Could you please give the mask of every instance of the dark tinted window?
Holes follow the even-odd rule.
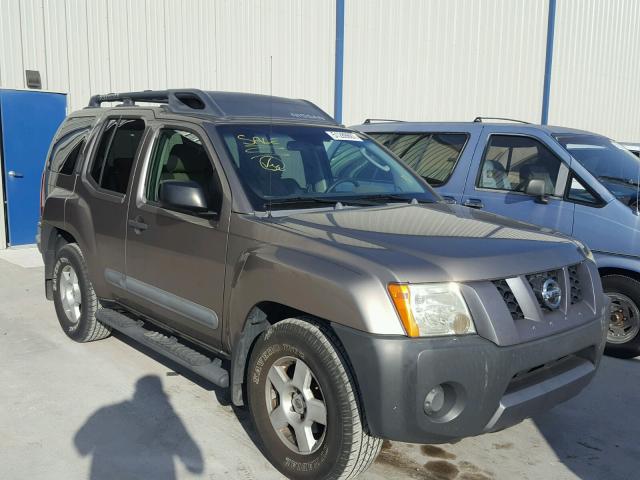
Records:
[[[116,129],[115,122],[108,125],[101,139],[91,173],[93,177],[102,188],[124,194],[126,192],[132,167],[145,127],[144,121],[140,119],[121,119]]]
[[[83,138],[69,153],[65,158],[60,169],[60,173],[69,175],[73,173],[75,169],[78,159],[80,155],[83,151],[85,145],[85,141]]]
[[[166,129],[161,131],[156,143],[152,159],[149,166],[146,189],[146,199],[151,202],[158,202],[160,186],[164,181],[192,181],[198,183],[202,188],[207,198],[209,209],[213,211],[218,211],[221,203],[221,187],[217,176],[214,172],[212,165],[200,138],[192,132],[170,129]]]
[[[54,172],[70,173],[74,172],[72,167],[70,172],[67,167],[63,172],[62,170],[69,161],[75,162],[77,159],[77,151],[75,151],[79,144],[83,142],[89,129],[85,128],[70,131],[56,140],[51,149],[50,156],[49,169]]]
[[[451,175],[466,143],[467,135],[458,133],[430,133],[408,134],[374,134],[370,135],[391,150],[395,154],[401,158],[405,163],[431,184],[435,186],[440,186],[446,183]]]
[[[109,119],[103,132],[99,143],[97,149],[91,169],[90,174],[93,179],[99,184],[100,184],[102,172],[105,160],[106,157],[117,126],[117,119]]]
[[[530,180],[535,179],[542,179],[545,184],[545,194],[554,195],[560,167],[560,160],[546,147],[540,142],[532,138],[523,136],[492,135],[484,153],[477,185],[482,188],[512,191],[524,192]]]

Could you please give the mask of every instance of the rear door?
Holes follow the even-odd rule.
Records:
[[[81,238],[85,238],[88,244],[82,245],[96,291],[100,292],[101,296],[119,298],[123,292],[121,283],[116,280],[125,273],[125,240],[127,211],[132,173],[143,143],[148,124],[152,116],[141,111],[135,115],[115,113],[106,117],[98,128],[99,132],[97,139],[92,144],[87,163],[83,167],[82,181],[76,187],[79,198],[83,199],[83,209],[68,209],[67,222],[82,231]],[[83,216],[87,211],[88,217]]]
[[[136,177],[136,193],[129,205],[126,250],[126,270],[127,304],[132,308],[168,326],[209,345],[218,346],[221,340],[225,267],[230,208],[229,188],[223,185],[220,166],[204,131],[195,124],[159,124],[155,127],[153,143]],[[159,192],[162,181],[196,181],[207,193],[210,212],[201,216],[176,210],[160,202]]]
[[[439,127],[431,126],[426,130],[423,126],[420,131],[386,132],[368,132],[368,134],[389,149],[428,182],[442,196],[448,201],[457,203],[461,201],[474,149],[479,137],[481,129],[475,125],[469,125],[467,129],[456,126],[443,126]]]
[[[0,95],[0,130],[2,137],[0,142],[6,197],[6,209],[9,238],[8,243],[15,246],[35,243],[39,213],[39,195],[41,178],[48,150],[55,133],[65,116],[66,104],[66,96],[61,94],[27,91],[1,90]]]
[[[525,133],[513,133],[513,129],[493,126],[489,128],[484,126],[468,178],[462,202],[465,205],[556,230],[568,234],[572,232],[575,204],[563,200],[570,168],[561,158],[561,154],[547,144],[544,139],[531,129]],[[546,203],[524,192],[530,179],[539,179],[545,182]]]

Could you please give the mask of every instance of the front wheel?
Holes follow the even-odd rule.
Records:
[[[354,382],[337,341],[330,331],[319,324],[301,319],[288,319],[275,324],[258,339],[251,356],[247,378],[248,403],[257,430],[261,438],[266,456],[276,468],[290,479],[336,479],[351,478],[367,469],[380,451],[381,440],[368,434],[361,418]]]
[[[640,355],[640,282],[628,277],[620,275],[607,275],[602,278],[603,289],[611,300],[610,321],[607,336],[606,354],[621,358],[632,358]]]

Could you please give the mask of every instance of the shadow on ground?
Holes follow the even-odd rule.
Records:
[[[191,473],[202,473],[204,469],[203,455],[170,403],[159,377],[152,375],[141,378],[136,384],[135,391],[131,399],[101,408],[91,415],[76,434],[73,440],[76,448],[82,456],[91,455],[90,480],[98,480],[136,478],[150,478],[166,480],[176,479],[174,459],[180,460]]]
[[[640,365],[638,360],[624,360],[608,357],[604,357],[594,380],[582,393],[570,401],[534,418],[534,422],[550,447],[554,450],[559,460],[578,477],[585,480],[610,480],[638,478],[638,458],[640,458],[640,444],[629,439],[636,439],[640,430],[640,416],[637,411],[640,400]]]

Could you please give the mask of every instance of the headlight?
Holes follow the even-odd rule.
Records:
[[[408,336],[412,337],[427,336],[459,335],[475,333],[474,324],[464,299],[461,294],[459,285],[455,283],[421,284],[397,284],[393,283],[388,285],[388,290]]]

